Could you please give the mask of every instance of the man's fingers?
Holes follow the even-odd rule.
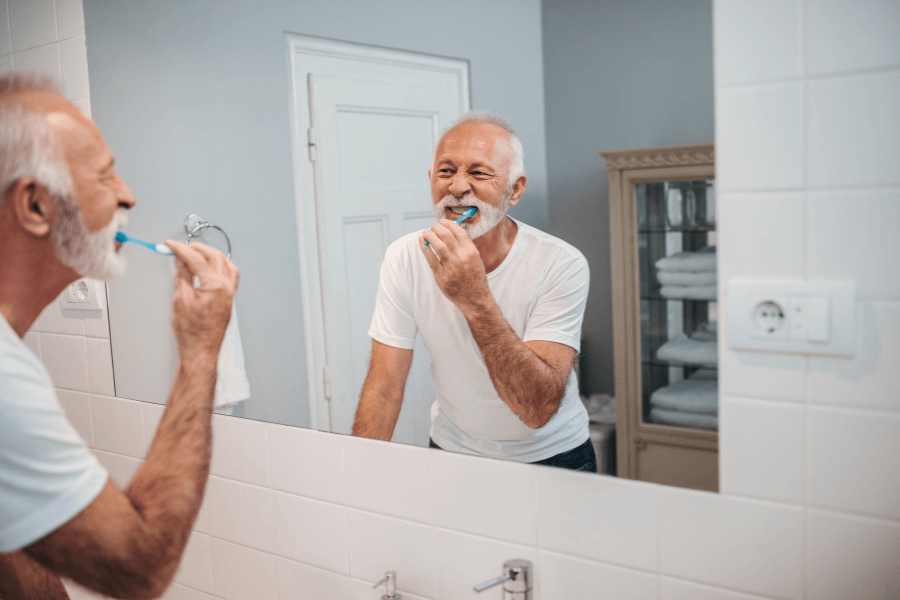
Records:
[[[462,245],[467,242],[471,242],[471,238],[466,230],[454,221],[448,221],[444,224],[454,237],[458,244]]]
[[[166,240],[166,244],[180,261],[192,274],[198,274],[206,269],[209,261],[200,249],[203,244],[196,244],[189,246],[173,240]]]
[[[456,237],[449,227],[455,226],[458,227],[453,221],[443,219],[432,227],[432,229],[444,242],[448,248],[458,244]]]
[[[425,230],[422,237],[419,240],[419,245],[427,262],[432,269],[433,272],[440,268],[441,263],[434,249],[434,243],[438,241],[437,237],[429,230]],[[428,240],[430,245],[426,246],[425,242],[429,233],[431,238]]]

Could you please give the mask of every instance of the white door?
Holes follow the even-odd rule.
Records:
[[[427,173],[439,132],[468,107],[458,70],[369,62],[363,65],[330,65],[306,73],[309,117],[308,155],[314,178],[313,198],[300,198],[305,205],[313,201],[316,222],[318,277],[320,289],[325,383],[323,393],[328,419],[327,427],[319,410],[318,427],[341,433],[350,433],[371,350],[371,339],[367,334],[373,311],[381,263],[387,246],[402,235],[429,227],[434,223]],[[427,446],[430,423],[430,407],[434,399],[429,356],[419,338],[414,351],[414,361],[406,387],[405,401],[393,440]]]

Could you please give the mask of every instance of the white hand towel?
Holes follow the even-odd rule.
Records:
[[[216,384],[214,399],[214,408],[216,412],[224,414],[231,414],[236,403],[250,398],[250,388],[245,368],[244,357],[237,316],[234,304],[233,304],[231,318],[227,327],[219,355],[217,366],[218,376]]]
[[[659,270],[657,273],[657,278],[660,283],[664,285],[696,286],[701,285],[715,285],[717,281],[715,271],[673,271]]]
[[[664,257],[658,260],[655,265],[659,270],[680,271],[706,271],[715,272],[716,268],[716,246],[709,246],[696,251],[687,251]]]

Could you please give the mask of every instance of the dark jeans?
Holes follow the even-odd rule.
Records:
[[[581,445],[571,450],[563,452],[554,456],[531,464],[535,464],[568,469],[596,473],[597,471],[597,465],[596,454],[589,438]],[[429,439],[429,447],[439,449],[441,449],[433,440]]]

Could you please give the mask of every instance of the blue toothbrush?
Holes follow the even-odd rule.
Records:
[[[474,216],[477,211],[477,207],[469,207],[460,218],[454,220],[454,223],[459,224],[463,221]],[[431,244],[426,240],[424,245],[428,246]]]
[[[159,254],[166,255],[174,255],[173,253],[167,245],[162,243],[154,243],[148,242],[129,236],[120,230],[116,235],[115,240],[121,243],[130,242],[147,248]]]

